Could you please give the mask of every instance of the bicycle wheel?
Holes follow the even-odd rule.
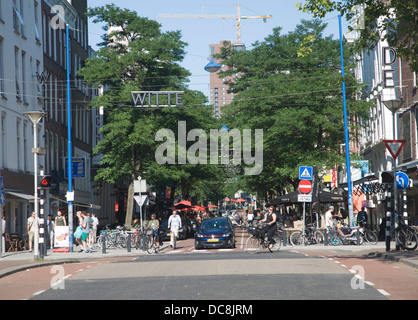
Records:
[[[155,252],[154,243],[154,238],[152,236],[148,236],[146,240],[147,250],[148,253],[151,254]]]
[[[324,244],[324,236],[322,232],[318,230],[317,229],[314,233],[314,237],[315,241],[317,244],[322,244],[320,245]]]
[[[377,244],[378,240],[378,237],[376,232],[371,230],[366,230],[364,236],[365,239],[368,243],[373,244]]]
[[[254,254],[259,251],[260,244],[260,240],[256,237],[253,235],[252,235],[247,239],[246,244],[246,251],[251,254]]]
[[[124,234],[119,234],[116,240],[116,246],[121,248],[125,248],[127,247],[127,243],[128,237]]]
[[[408,250],[412,251],[416,249],[418,244],[417,234],[415,233],[414,229],[413,229],[409,227],[402,227],[398,229],[397,234],[397,239],[400,246],[405,249]]]
[[[291,244],[295,246],[298,245],[302,245],[303,241],[302,234],[300,231],[296,231],[291,234],[290,239]]]
[[[278,252],[281,247],[281,241],[282,241],[280,237],[276,234],[272,236],[274,237],[273,238],[275,242],[275,243],[273,247],[269,249],[272,252]]]

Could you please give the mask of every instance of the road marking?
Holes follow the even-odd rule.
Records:
[[[46,290],[43,290],[33,293],[34,296],[39,295],[45,292],[46,292]]]
[[[390,294],[384,290],[382,289],[377,289],[377,291],[378,291],[382,294],[386,296],[390,296]]]

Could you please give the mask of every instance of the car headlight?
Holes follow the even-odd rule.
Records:
[[[202,238],[204,236],[200,234],[196,234],[198,238]]]

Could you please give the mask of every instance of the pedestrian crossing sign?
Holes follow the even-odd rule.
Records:
[[[313,167],[305,166],[300,166],[299,169],[299,179],[302,180],[312,180],[313,172]]]

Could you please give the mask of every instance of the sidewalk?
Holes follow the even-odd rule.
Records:
[[[73,252],[55,252],[49,250],[43,260],[35,261],[33,252],[25,251],[2,253],[0,260],[0,278],[4,277],[13,273],[42,266],[67,263],[76,263],[88,259],[95,259],[130,256],[149,255],[146,251],[139,250],[132,248],[130,253],[125,249],[117,249],[115,248],[107,249],[104,255],[100,249],[95,249],[90,253],[78,252],[80,247],[75,247]],[[349,255],[361,257],[367,256],[369,258],[383,259],[403,263],[418,269],[418,250],[410,251],[401,250],[396,252],[395,247],[395,242],[391,242],[391,251],[387,252],[385,242],[380,242],[375,245],[365,244],[358,246],[354,245],[334,246],[313,245],[305,246],[295,246],[289,245],[281,247],[280,251],[317,252],[326,253],[330,255]],[[169,246],[165,245],[161,248],[163,249]]]
[[[70,263],[77,263],[89,259],[96,259],[129,256],[148,255],[147,251],[138,250],[132,247],[130,253],[126,249],[113,248],[107,249],[105,254],[103,254],[101,249],[97,248],[93,249],[90,253],[79,252],[81,247],[74,247],[73,252],[54,252],[51,250],[47,250],[47,254],[43,260],[35,260],[33,252],[26,251],[10,252],[2,253],[0,260],[0,278],[4,277],[10,274],[32,268],[57,264]]]

